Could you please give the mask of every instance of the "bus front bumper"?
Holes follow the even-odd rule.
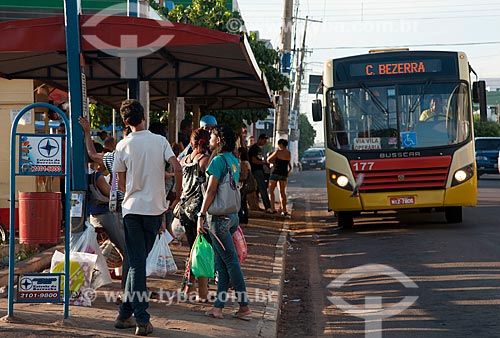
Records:
[[[329,210],[336,211],[365,211],[388,210],[441,207],[452,206],[475,206],[477,203],[476,177],[464,183],[447,189],[431,190],[398,191],[392,192],[361,193],[356,197],[351,197],[352,192],[342,189],[333,185],[328,185],[329,203]]]

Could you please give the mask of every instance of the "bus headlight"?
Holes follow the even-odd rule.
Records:
[[[474,173],[473,164],[470,164],[456,171],[455,172],[453,176],[452,186],[455,186],[463,183],[467,181],[472,177]]]
[[[335,172],[331,170],[328,170],[330,183],[333,184],[338,187],[349,191],[353,191],[353,187],[347,176],[343,174]]]
[[[467,173],[463,170],[457,170],[459,171],[455,172],[454,177],[458,182],[462,182],[466,180],[467,176]]]
[[[337,182],[338,186],[343,187],[341,188],[345,188],[349,183],[349,181],[347,177],[342,175],[337,178]]]

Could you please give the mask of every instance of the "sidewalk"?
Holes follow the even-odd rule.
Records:
[[[148,311],[151,315],[151,321],[154,327],[153,337],[276,337],[283,275],[287,227],[285,218],[251,210],[250,215],[249,226],[243,229],[248,244],[249,256],[242,268],[246,280],[252,313],[250,322],[232,318],[231,314],[237,310],[238,306],[229,300],[224,311],[225,319],[221,320],[206,317],[203,313],[212,306],[199,303],[179,303],[169,304],[167,297],[151,300]],[[14,315],[17,323],[0,322],[1,336],[6,338],[22,336],[37,337],[43,336],[58,337],[125,337],[134,336],[134,329],[118,330],[112,326],[119,307],[112,301],[107,301],[105,297],[120,292],[120,281],[115,282],[96,291],[98,296],[91,307],[70,306],[70,317],[63,321],[63,306],[55,304],[14,304]],[[181,285],[184,260],[188,253],[187,246],[172,248],[179,270],[178,274],[169,276],[165,280],[148,278],[148,287],[153,291],[166,295],[176,291]],[[0,300],[0,318],[7,314],[7,297]],[[210,292],[215,292],[216,285],[210,284]]]

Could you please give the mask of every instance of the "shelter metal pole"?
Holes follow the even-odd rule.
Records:
[[[127,5],[127,16],[132,16],[137,17],[139,13],[139,5],[138,0],[128,0]]]
[[[177,123],[177,112],[176,97],[177,93],[176,88],[176,82],[169,82],[169,99],[168,128],[169,134],[168,136],[170,144],[177,143],[177,136],[178,138],[177,132],[178,128]]]
[[[193,127],[194,129],[198,129],[200,125],[200,114],[201,116],[200,106],[198,105],[193,105]]]
[[[87,156],[84,146],[84,136],[83,131],[78,122],[78,118],[83,115],[82,94],[82,75],[80,61],[81,48],[80,44],[79,13],[78,0],[65,0],[64,5],[66,40],[69,96],[70,116],[72,136],[71,143],[72,154],[71,158],[72,170],[72,175],[71,177],[73,190],[87,190],[85,170],[86,166]]]

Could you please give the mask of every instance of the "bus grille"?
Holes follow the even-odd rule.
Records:
[[[434,157],[394,159],[368,160],[358,160],[350,161],[351,168],[356,178],[362,173],[364,174],[364,180],[359,190],[363,192],[411,190],[443,189],[445,186],[451,160],[451,156],[436,156]]]

